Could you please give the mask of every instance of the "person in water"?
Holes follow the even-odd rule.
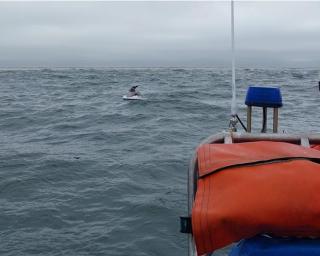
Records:
[[[128,93],[128,97],[137,96],[141,95],[140,94],[137,90],[136,92],[136,88],[139,86],[137,84],[136,86],[132,86],[129,91]]]

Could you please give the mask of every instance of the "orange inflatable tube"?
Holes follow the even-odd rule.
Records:
[[[320,151],[287,143],[275,142],[251,142],[235,144],[214,144],[202,145],[198,150],[199,177],[195,199],[192,212],[192,229],[198,255],[211,252],[243,238],[248,238],[257,234],[266,233],[281,236],[320,236]]]
[[[312,148],[313,148],[320,151],[320,145],[313,145]]]

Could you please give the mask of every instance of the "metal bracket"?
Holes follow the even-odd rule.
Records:
[[[301,137],[301,144],[300,142],[301,146],[305,147],[310,148],[310,145],[308,137]]]
[[[192,230],[191,217],[187,216],[189,217],[184,217],[180,216],[180,232],[183,233],[192,233]]]

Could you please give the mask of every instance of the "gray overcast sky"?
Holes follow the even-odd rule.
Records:
[[[171,66],[204,67],[230,66],[230,2],[30,2],[0,2],[0,67],[38,67],[97,66],[148,67]],[[320,67],[320,2],[236,2],[235,9],[237,65],[252,67],[278,66],[297,67]]]

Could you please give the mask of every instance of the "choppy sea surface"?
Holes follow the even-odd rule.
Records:
[[[194,149],[204,138],[227,128],[229,119],[231,91],[230,87],[231,73],[228,69],[37,69],[0,70],[0,255],[142,255],[187,255],[187,236],[179,233],[179,216],[187,213],[187,168]],[[319,107],[320,93],[318,87],[319,71],[314,69],[238,69],[237,75],[239,114],[245,122],[244,96],[248,85],[276,85],[281,86],[284,104],[280,112],[280,129],[287,132],[302,131],[319,131]],[[138,84],[145,101],[125,101],[121,98],[132,84]],[[260,129],[261,111],[254,109],[255,128]],[[214,255],[225,255],[227,250],[221,250]]]

